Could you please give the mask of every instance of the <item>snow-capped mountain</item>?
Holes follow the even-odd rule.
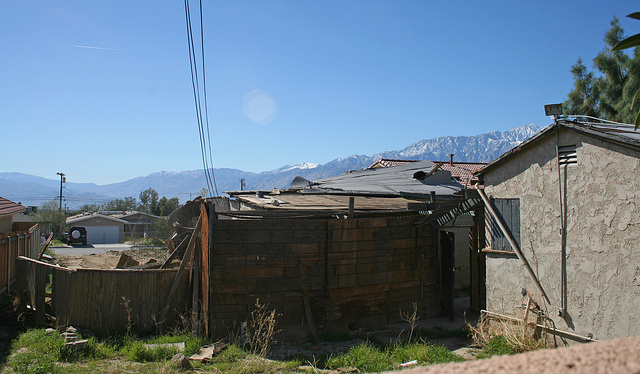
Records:
[[[335,159],[325,164],[302,163],[293,166],[287,165],[274,170],[257,173],[225,168],[215,168],[215,181],[218,192],[239,190],[241,178],[246,182],[245,190],[270,190],[274,188],[287,188],[296,176],[301,176],[309,180],[314,180],[335,176],[348,171],[366,168],[381,158],[442,161],[449,161],[450,154],[454,154],[454,161],[489,162],[541,130],[539,126],[532,124],[503,132],[495,131],[490,133],[473,136],[443,137],[418,141],[401,150],[382,152],[371,156],[355,155]],[[161,171],[119,183],[104,185],[67,183],[64,194],[69,206],[73,209],[87,203],[100,203],[113,199],[129,196],[138,198],[140,192],[153,187],[160,196],[177,197],[183,202],[195,197],[206,185],[203,169],[175,172]],[[17,173],[0,173],[0,196],[25,205],[39,205],[43,202],[55,199],[58,194],[59,180],[48,179]]]

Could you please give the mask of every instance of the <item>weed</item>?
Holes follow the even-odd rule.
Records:
[[[165,335],[143,341],[141,340],[129,339],[125,346],[121,351],[128,360],[139,362],[155,362],[167,360],[180,351],[178,347],[174,346],[169,346],[170,343],[184,343],[185,347],[182,352],[186,356],[190,356],[197,352],[199,348],[207,343],[205,338],[190,336],[192,335],[181,334],[183,335]],[[151,347],[147,345],[156,345]]]
[[[61,358],[62,352],[65,342],[64,338],[59,333],[55,332],[48,333],[43,329],[34,329],[26,332],[19,337],[12,345],[11,354],[7,360],[10,367],[17,373],[46,373],[53,372],[55,368],[55,362]]]
[[[351,348],[345,353],[329,358],[326,363],[327,367],[333,370],[344,367],[355,367],[361,372],[378,372],[388,370],[392,370],[394,367],[393,358],[385,351],[371,346],[367,344],[362,344]]]
[[[258,355],[265,358],[271,346],[276,342],[274,337],[277,333],[276,327],[277,323],[275,310],[267,311],[268,305],[266,304],[260,304],[259,299],[256,299],[255,308],[251,313],[250,318],[247,324],[247,329],[246,333],[247,337],[247,341],[250,348],[250,352]]]
[[[518,353],[517,350],[512,347],[504,336],[498,335],[489,340],[489,341],[478,355],[477,358],[480,359],[487,358],[496,355],[508,355]]]
[[[122,301],[121,306],[122,304],[127,314],[127,324],[126,328],[127,330],[127,336],[130,336],[131,334],[133,324],[132,321],[132,309],[130,305],[130,300],[125,297],[126,296],[121,296]]]
[[[414,331],[417,324],[417,322],[420,318],[417,314],[418,309],[416,301],[412,304],[413,308],[413,312],[412,314],[400,312],[400,316],[402,320],[409,323],[410,325],[410,332],[408,340],[409,344],[412,340]]]
[[[401,345],[396,345],[390,349],[390,353],[396,363],[400,363],[417,360],[420,365],[463,361],[464,359],[448,350],[446,347],[442,346],[427,344],[405,344]]]

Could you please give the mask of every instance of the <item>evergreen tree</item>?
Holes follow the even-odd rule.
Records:
[[[635,50],[633,56],[619,50],[614,50],[614,46],[624,40],[624,31],[620,25],[619,19],[615,17],[611,22],[611,28],[605,35],[605,49],[596,56],[593,61],[599,75],[588,71],[580,58],[571,70],[574,81],[574,89],[568,94],[568,99],[564,104],[564,114],[586,115],[619,122],[633,123],[635,116],[631,111],[634,95],[640,84],[640,53]]]

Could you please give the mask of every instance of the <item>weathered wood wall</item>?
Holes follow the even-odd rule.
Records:
[[[154,328],[159,321],[160,311],[166,300],[168,290],[176,274],[177,269],[117,270],[85,269],[72,270],[55,266],[28,258],[18,257],[17,266],[19,274],[18,290],[22,300],[36,309],[36,319],[40,324],[44,322],[45,300],[44,291],[51,273],[51,302],[52,310],[61,325],[98,329],[125,330],[130,320],[134,329],[148,330]],[[172,310],[165,324],[169,324],[176,318],[176,313],[184,313],[188,292],[188,273],[184,272],[177,294],[172,305]],[[124,303],[128,299],[129,316]]]
[[[11,290],[11,284],[15,281],[16,273],[15,261],[18,256],[34,258],[39,254],[40,236],[39,227],[37,224],[17,223],[13,223],[13,231],[0,237],[0,293],[5,293]]]
[[[415,227],[419,218],[414,215],[343,220],[331,219],[280,219],[216,221],[212,222],[211,239],[209,291],[209,311],[210,332],[216,336],[224,336],[238,329],[242,321],[246,321],[258,298],[280,314],[278,319],[280,327],[308,328],[310,322],[321,329],[345,329],[349,327],[375,326],[400,321],[400,311],[412,311],[412,303],[418,303],[420,316],[426,318],[438,315],[440,311],[437,236],[429,226]]]

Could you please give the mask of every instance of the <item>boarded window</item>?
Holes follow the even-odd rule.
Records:
[[[520,203],[519,199],[492,199],[492,203],[498,215],[507,229],[520,248]],[[505,236],[500,229],[496,221],[491,215],[486,215],[489,219],[490,243],[492,250],[509,251],[513,251],[513,249]]]

